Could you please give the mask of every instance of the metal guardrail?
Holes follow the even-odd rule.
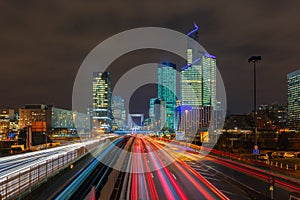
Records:
[[[66,154],[58,156],[57,158],[52,158],[44,162],[44,163],[33,166],[25,170],[19,172],[13,175],[8,176],[5,178],[0,180],[0,200],[14,199],[25,195],[29,193],[34,189],[38,187],[41,183],[45,182],[49,178],[53,176],[70,165],[72,163],[79,159],[88,152],[86,149],[90,149],[98,145],[100,143],[96,142],[89,145],[85,147],[81,147],[72,151],[66,153]]]

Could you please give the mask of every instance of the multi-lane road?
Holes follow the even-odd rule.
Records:
[[[76,143],[63,146],[54,148],[52,148],[40,151],[32,152],[21,154],[10,156],[0,158],[0,180],[16,173],[19,173],[33,166],[35,166],[53,158],[56,158],[74,150],[87,146],[94,143],[99,142],[98,140],[94,140],[92,141],[88,141],[80,143]]]
[[[93,150],[92,156],[88,159],[84,158],[78,161],[74,165],[74,170],[63,171],[51,180],[51,184],[44,183],[47,188],[44,188],[42,184],[37,190],[32,192],[26,199],[122,199],[238,199],[268,199],[270,195],[268,180],[270,173],[260,169],[210,155],[203,156],[201,151],[196,152],[188,151],[186,147],[155,140],[149,137],[130,135],[118,137],[111,141],[107,141],[102,143]],[[289,192],[300,190],[300,183],[295,179],[286,179],[285,177],[272,174],[275,179],[275,185],[273,193],[275,199],[288,199]],[[31,159],[25,161],[32,162],[40,157],[38,151],[35,159],[33,155]],[[13,159],[9,162],[17,163],[17,159]],[[48,190],[44,194],[43,190]]]
[[[60,190],[57,195],[52,197],[56,199],[83,199],[87,196],[91,196],[91,191],[96,199],[111,199],[112,195],[116,199],[228,199],[225,195],[189,166],[173,158],[161,145],[143,137],[137,137],[125,136],[117,139],[110,144],[105,146],[102,151],[99,151],[99,155],[75,178],[65,187]],[[122,169],[123,171],[117,175],[116,179],[121,178],[121,183],[115,180],[111,185],[109,176],[115,170],[114,168]],[[109,184],[113,187],[104,187]]]

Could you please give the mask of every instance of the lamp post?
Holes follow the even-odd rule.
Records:
[[[186,148],[187,146],[187,133],[188,127],[187,129],[188,121],[187,123],[188,115],[188,110],[185,110],[185,138]]]
[[[261,60],[261,56],[251,56],[248,60],[249,63],[253,63],[254,71],[254,92],[253,96],[254,108],[254,141],[256,147],[257,145],[257,111],[256,106],[257,108],[256,103],[256,63],[257,61]]]

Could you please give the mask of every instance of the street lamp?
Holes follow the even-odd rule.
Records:
[[[186,110],[185,111],[185,138],[186,148],[187,146],[187,133],[188,127],[187,129],[188,121],[187,123],[188,116],[188,112],[190,111]]]
[[[256,146],[257,144],[257,117],[256,100],[256,62],[260,60],[261,60],[261,56],[250,56],[252,57],[248,58],[248,62],[251,63],[252,61],[254,68],[254,93],[253,97],[254,105],[254,142]]]

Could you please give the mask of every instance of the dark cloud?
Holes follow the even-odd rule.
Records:
[[[300,1],[261,1],[257,0],[249,1],[197,1],[98,1],[93,0],[81,1],[77,0],[69,1],[36,1],[32,0],[24,1],[0,1],[0,91],[1,95],[0,104],[3,107],[15,105],[17,107],[26,103],[53,103],[61,107],[70,107],[73,82],[78,68],[85,57],[97,44],[114,34],[132,28],[147,26],[158,26],[174,29],[185,33],[192,29],[193,22],[197,22],[200,28],[199,35],[199,42],[211,53],[217,56],[217,62],[226,87],[229,109],[233,112],[248,112],[252,106],[252,66],[247,63],[247,59],[250,55],[257,54],[262,55],[263,59],[258,66],[258,103],[277,103],[286,104],[286,74],[299,68],[299,35],[300,31],[298,10],[300,5]],[[133,60],[124,58],[121,62],[127,62],[128,67]],[[155,59],[159,60],[159,54]],[[121,67],[122,63],[116,63]]]

